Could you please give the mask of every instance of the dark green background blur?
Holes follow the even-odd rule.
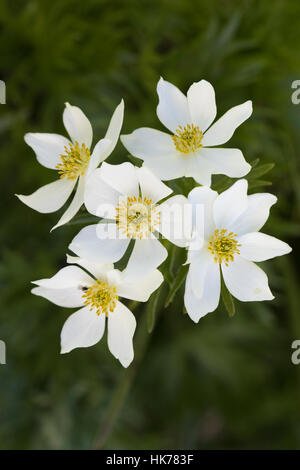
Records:
[[[5,80],[7,88],[7,105],[0,105],[1,249],[0,281],[1,286],[0,338],[7,343],[7,365],[0,365],[0,449],[88,449],[96,445],[109,449],[193,448],[210,449],[270,448],[281,449],[300,448],[300,367],[291,363],[291,342],[300,337],[299,258],[298,239],[300,228],[300,107],[291,103],[292,82],[300,77],[300,1],[142,0],[98,0],[7,1],[0,2],[0,79]],[[123,96],[125,103],[124,133],[143,125],[162,129],[156,115],[156,84],[160,75],[186,91],[192,82],[205,78],[215,86],[219,114],[248,99],[253,99],[254,113],[232,138],[229,146],[241,148],[248,162],[260,158],[262,163],[274,162],[276,166],[265,178],[273,182],[271,187],[257,187],[254,191],[271,191],[279,197],[264,231],[287,241],[294,247],[293,254],[264,263],[276,299],[271,302],[242,304],[236,301],[236,315],[230,319],[222,305],[195,325],[183,312],[183,289],[179,292],[172,304],[165,309],[162,295],[158,306],[159,316],[153,333],[148,335],[146,327],[146,305],[135,308],[139,328],[135,340],[137,360],[126,372],[107,350],[106,340],[91,348],[78,350],[64,356],[59,355],[59,332],[71,310],[63,309],[30,294],[30,280],[52,276],[64,263],[68,243],[81,227],[72,225],[48,233],[61,214],[42,215],[23,205],[14,197],[14,193],[27,194],[55,179],[55,173],[39,165],[32,150],[24,144],[23,136],[27,131],[64,133],[61,117],[65,101],[82,107],[93,124],[95,141],[102,137],[114,108]],[[109,162],[116,163],[127,159],[127,152],[119,143]],[[175,275],[181,259],[174,259]]]

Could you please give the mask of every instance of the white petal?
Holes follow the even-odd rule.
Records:
[[[166,238],[176,245],[184,248],[191,240],[192,230],[192,209],[188,202],[187,198],[182,195],[176,195],[166,200],[166,201],[159,205],[160,219],[158,231]]]
[[[113,270],[114,266],[112,263],[107,264],[97,263],[83,259],[79,257],[73,256],[67,254],[67,262],[71,264],[77,264],[81,266],[92,274],[96,279],[105,280],[107,275],[107,271]]]
[[[103,157],[103,160],[107,158],[113,151],[118,141],[123,122],[124,112],[124,103],[123,98],[116,108],[111,119],[106,133],[105,138],[106,139],[110,140],[111,144],[110,148],[107,149],[106,152]]]
[[[214,208],[213,208],[216,227],[220,229],[228,229],[231,224],[247,209],[248,202],[247,201],[247,189],[248,185],[247,180],[243,179],[236,182],[228,189],[219,195],[216,199],[214,203]]]
[[[117,143],[123,122],[124,110],[124,102],[122,99],[120,103],[116,108],[111,119],[104,139],[102,139],[97,143],[91,156],[91,162],[90,160],[89,170],[96,169],[100,162],[104,161],[113,151]]]
[[[271,206],[276,203],[277,199],[274,195],[267,193],[257,193],[247,197],[248,204],[247,208],[228,228],[236,233],[240,235],[251,232],[259,231],[263,226],[268,219]]]
[[[27,133],[24,137],[26,143],[33,149],[40,164],[41,164],[47,168],[56,169],[56,165],[61,162],[60,155],[65,154],[65,147],[69,145],[69,140],[62,136],[57,134],[37,133]]]
[[[167,257],[168,253],[166,249],[155,237],[147,239],[137,240],[136,239],[135,244],[126,268],[127,279],[135,280],[147,276],[163,262]]]
[[[100,139],[95,146],[90,158],[89,164],[86,173],[86,175],[88,175],[94,170],[98,167],[99,163],[103,161],[106,157],[107,156],[105,156],[108,150],[111,146],[111,141],[107,139]]]
[[[122,258],[128,246],[130,239],[100,239],[97,234],[98,232],[98,224],[94,224],[83,228],[72,241],[68,248],[82,258],[98,263],[112,263]],[[115,226],[115,224],[107,224],[107,233],[109,234],[110,229],[109,225]]]
[[[52,231],[58,227],[63,225],[70,221],[77,213],[84,202],[85,179],[86,178],[82,175],[79,179],[77,188],[76,189],[74,197],[71,203],[58,222],[51,230]]]
[[[63,178],[57,180],[40,188],[30,195],[16,195],[23,203],[35,210],[42,213],[47,213],[54,212],[61,208],[64,204],[70,195],[75,185],[76,181]]]
[[[49,278],[32,281],[35,284],[43,287],[56,289],[61,289],[73,287],[80,287],[93,284],[93,279],[84,271],[76,266],[66,266],[57,272],[53,277]]]
[[[122,281],[121,282],[122,272],[118,269],[113,269],[109,271],[108,270],[107,275],[106,274],[108,284],[118,288],[118,287]]]
[[[186,156],[187,165],[185,175],[187,177],[193,177],[199,184],[207,186],[211,186],[211,176],[214,172],[214,168],[212,164],[204,158],[202,157],[200,152]]]
[[[111,219],[115,219],[116,215],[116,208],[119,202],[121,194],[108,184],[101,178],[101,169],[96,169],[88,176],[85,189],[84,199],[85,205],[87,209],[90,213],[104,218]]]
[[[203,294],[201,298],[200,298],[194,294],[191,277],[191,272],[188,273],[186,281],[184,300],[185,306],[188,314],[193,321],[197,323],[201,317],[215,310],[219,304],[220,292],[220,277],[219,266],[217,263],[211,262],[208,266],[204,281],[201,282]]]
[[[204,132],[210,125],[214,120],[216,116],[216,112],[215,92],[213,86],[209,82],[205,80],[200,81],[192,84],[189,89],[187,93],[188,104],[193,125],[198,125],[201,131]]]
[[[202,148],[201,151],[201,155],[214,167],[213,174],[223,174],[233,178],[239,178],[244,176],[251,170],[251,166],[246,162],[242,153],[239,149],[215,148]]]
[[[114,311],[109,314],[108,319],[108,346],[111,353],[119,360],[123,367],[128,368],[134,357],[133,345],[132,341],[136,326],[136,319],[130,310],[120,302],[117,302],[117,305]]]
[[[155,204],[156,202],[161,200],[170,195],[173,191],[166,185],[146,167],[145,166],[136,170],[141,190],[142,196],[152,200]]]
[[[172,155],[168,156],[160,157],[155,157],[148,159],[146,165],[156,176],[162,180],[166,181],[178,178],[185,176],[188,162],[187,162],[186,158],[180,155]]]
[[[177,152],[173,141],[171,135],[151,128],[139,128],[130,134],[121,136],[121,141],[128,151],[134,156],[142,159],[146,161],[150,160],[155,157],[160,157],[173,156],[177,154]]]
[[[41,296],[58,305],[64,307],[78,307],[83,305],[82,297],[83,293],[82,288],[92,285],[94,281],[87,273],[78,267],[74,266],[66,266],[59,271],[51,278],[34,281],[32,282],[40,287],[33,288],[32,293],[36,295]]]
[[[90,311],[89,307],[84,307],[73,314],[68,318],[63,326],[61,333],[61,354],[67,353],[76,348],[83,347],[89,347],[94,345],[100,341],[104,333],[105,327],[105,320],[106,318],[104,314],[97,315],[95,311]]]
[[[139,194],[139,189],[138,180],[135,167],[131,163],[127,162],[117,165],[111,165],[104,162],[100,169],[100,175],[103,180],[117,191],[123,195],[138,196]]]
[[[231,262],[226,266],[222,264],[222,270],[226,286],[232,295],[241,301],[254,301],[271,300],[274,298],[269,288],[267,276],[264,271],[252,262],[245,259],[240,256],[236,256],[233,262]]]
[[[73,142],[77,141],[81,145],[83,142],[89,148],[90,148],[92,141],[93,134],[92,127],[88,119],[79,107],[70,105],[71,104],[67,103],[65,109],[63,113],[63,119],[64,125]]]
[[[127,274],[126,269],[120,274],[120,279],[117,288],[117,294],[121,297],[142,302],[146,302],[149,298],[152,293],[160,286],[164,279],[160,271],[156,269],[147,276],[137,280],[133,281]],[[129,279],[126,278],[129,277]]]
[[[192,204],[193,208],[193,217],[195,230],[203,237],[208,240],[210,236],[213,232],[215,228],[215,225],[213,217],[213,204],[219,194],[206,186],[194,188],[188,195],[188,201]]]
[[[181,125],[184,126],[191,122],[187,99],[185,95],[174,85],[160,78],[157,87],[157,91],[159,98],[159,103],[157,107],[157,115],[161,122],[171,131],[175,133],[180,124]]]
[[[79,287],[59,288],[35,287],[30,291],[35,295],[43,297],[53,303],[59,306],[64,307],[70,308],[79,307],[83,306],[83,298],[82,300],[83,291]]]
[[[239,237],[239,242],[242,246],[239,248],[241,256],[247,260],[259,262],[289,253],[292,249],[288,244],[274,237],[258,232],[251,232]]]
[[[192,292],[193,292],[194,296],[200,299],[205,295],[204,287],[207,274],[211,263],[215,264],[212,256],[205,246],[203,249],[199,251],[190,264],[189,271]]]
[[[237,127],[241,125],[244,121],[250,117],[252,113],[252,101],[248,101],[232,108],[228,111],[207,130],[202,141],[203,146],[207,147],[212,146],[221,145],[227,142],[232,136]]]

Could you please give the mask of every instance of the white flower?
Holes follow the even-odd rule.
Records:
[[[87,176],[104,160],[111,154],[118,140],[123,121],[124,107],[123,99],[115,110],[104,139],[102,139],[96,144],[92,153],[90,151],[93,135],[91,124],[80,108],[66,103],[66,107],[63,113],[63,122],[71,140],[57,134],[35,133],[29,133],[25,135],[25,141],[34,151],[39,162],[44,166],[58,172],[59,179],[40,188],[30,195],[16,195],[22,202],[41,213],[55,212],[63,206],[76,186],[74,198],[66,211],[52,230],[70,221],[78,211],[84,202],[85,185]]]
[[[217,308],[220,296],[220,269],[221,269],[225,284],[230,293],[240,301],[253,301],[272,300],[273,296],[269,288],[267,274],[253,262],[259,262],[289,253],[292,249],[289,245],[271,236],[258,232],[268,219],[270,208],[278,199],[270,193],[259,193],[247,196],[247,181],[243,179],[236,182],[230,188],[219,195],[208,187],[202,187],[194,188],[190,193],[188,198],[193,207],[195,216],[196,207],[202,207],[204,212],[203,219],[195,217],[194,224],[198,248],[195,249],[196,242],[192,245],[188,255],[189,270],[186,281],[185,304],[188,314],[197,323],[201,317]]]
[[[218,121],[211,125],[216,116],[216,108],[214,87],[208,82],[204,80],[191,84],[186,96],[175,86],[161,78],[158,83],[157,90],[159,97],[159,103],[157,109],[157,115],[161,122],[171,131],[172,135],[149,128],[139,128],[131,134],[121,136],[122,143],[132,155],[143,160],[148,167],[162,180],[169,180],[185,176],[194,178],[198,183],[210,186],[212,174],[224,174],[230,177],[242,177],[250,171],[251,167],[245,160],[240,149],[218,148],[213,147],[226,143],[232,136],[236,128],[249,118],[252,112],[252,102],[248,101],[227,111]]]
[[[158,202],[171,194],[172,190],[163,183],[145,167],[138,168],[128,162],[117,165],[111,165],[104,162],[100,168],[93,172],[87,182],[86,199],[85,203],[89,212],[105,219],[100,223],[83,228],[68,247],[80,257],[102,263],[115,262],[122,258],[129,245],[131,238],[135,243],[126,270],[134,278],[147,275],[167,258],[167,250],[156,237],[158,232],[178,246],[186,246],[191,230],[191,219],[184,209],[188,206],[186,197],[180,195],[174,196],[159,205]]]
[[[115,269],[112,264],[106,265],[91,262],[75,257],[68,256],[68,262],[78,264],[91,273],[91,276],[77,266],[68,266],[63,268],[51,278],[34,281],[37,286],[32,290],[33,294],[44,297],[55,304],[64,307],[82,307],[68,318],[63,327],[61,334],[61,353],[67,353],[76,348],[92,346],[101,340],[105,330],[106,318],[108,333],[107,339],[109,350],[121,363],[126,368],[133,360],[134,354],[132,341],[136,326],[136,321],[132,312],[118,299],[121,297],[142,302],[147,301],[152,292],[158,288],[164,279],[162,275],[157,269],[138,282],[131,282],[128,278],[126,271],[121,272]]]

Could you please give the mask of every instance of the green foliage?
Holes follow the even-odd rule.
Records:
[[[188,265],[184,265],[179,268],[179,269],[177,274],[171,286],[165,303],[165,307],[168,307],[170,303],[172,303],[177,292],[179,290],[186,278],[187,273],[188,269]]]
[[[235,315],[235,307],[234,300],[231,294],[227,288],[224,281],[222,274],[221,277],[221,294],[222,300],[227,311],[229,316],[232,317]]]
[[[151,334],[155,325],[157,306],[158,308],[158,302],[161,291],[161,289],[158,289],[157,291],[152,294],[148,302],[147,307],[146,313],[147,317],[147,324],[148,332]]]
[[[1,79],[7,83],[7,105],[0,105],[2,216],[0,232],[2,255],[0,267],[1,297],[0,338],[7,342],[7,366],[0,366],[0,400],[1,406],[0,447],[4,449],[89,449],[96,441],[106,448],[286,448],[299,448],[300,422],[299,398],[300,366],[291,365],[291,341],[300,338],[299,257],[297,242],[300,228],[300,178],[299,173],[300,107],[291,103],[291,83],[300,77],[299,35],[300,5],[297,0],[200,1],[183,0],[88,0],[81,2],[74,0],[16,0],[0,2]],[[27,193],[55,179],[55,173],[40,166],[23,138],[26,131],[64,133],[61,117],[65,101],[82,107],[93,124],[95,141],[103,136],[112,111],[122,96],[125,100],[124,134],[144,125],[164,130],[156,117],[156,83],[161,75],[185,91],[192,82],[204,78],[212,82],[216,90],[218,116],[233,106],[252,98],[254,106],[253,116],[236,131],[229,146],[239,148],[254,168],[248,176],[250,192],[270,190],[279,197],[264,231],[284,239],[294,247],[292,255],[268,262],[262,267],[267,271],[275,301],[259,303],[235,303],[236,315],[229,319],[222,301],[217,311],[206,316],[196,325],[184,314],[183,301],[184,285],[179,283],[186,251],[175,249],[162,267],[166,281],[159,297],[154,296],[149,305],[134,305],[138,326],[135,342],[137,358],[133,369],[124,370],[108,352],[105,338],[93,348],[76,350],[67,355],[59,356],[59,332],[71,310],[59,308],[30,294],[30,280],[52,276],[64,264],[68,243],[86,221],[83,211],[72,224],[48,233],[61,214],[38,214],[20,203],[13,193]],[[120,142],[108,162],[119,163],[129,157]],[[169,182],[172,189],[189,193],[191,180]],[[213,189],[224,190],[228,184],[226,178],[218,175],[213,178]],[[176,294],[172,303],[165,301]]]

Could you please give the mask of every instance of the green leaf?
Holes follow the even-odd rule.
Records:
[[[233,184],[234,180],[231,179],[226,176],[226,177],[221,178],[217,183],[213,184],[212,189],[220,193],[227,189]]]
[[[165,303],[165,307],[167,307],[173,300],[178,290],[179,290],[185,279],[188,271],[189,266],[187,265],[182,265],[179,270],[170,290]]]
[[[247,178],[252,179],[258,178],[262,176],[272,170],[275,165],[274,163],[267,163],[269,164],[264,164],[252,169],[248,175],[247,174]]]
[[[168,283],[171,289],[171,287],[174,281],[175,276],[174,275],[174,267],[176,259],[178,255],[178,247],[175,245],[173,243],[169,249],[168,264],[168,269],[165,271],[164,276]]]
[[[132,164],[138,167],[141,167],[142,163],[142,160],[129,154],[127,156],[129,160],[130,160]]]
[[[224,282],[223,277],[221,274],[221,296],[225,307],[230,317],[233,317],[235,313],[235,306],[234,301],[232,296],[228,290]]]
[[[171,287],[174,281],[174,277],[172,273],[171,274],[168,270],[163,272],[165,281],[166,280],[170,287]]]
[[[89,224],[98,223],[99,221],[99,217],[94,216],[90,215],[85,215],[87,216],[81,216],[77,218],[75,218],[66,224],[65,225],[65,226],[76,225]]]
[[[251,168],[252,166],[252,169],[256,167],[258,164],[260,160],[260,158],[258,158],[256,159],[251,162],[250,161]]]
[[[160,294],[160,289],[159,289],[151,295],[150,300],[149,300],[146,312],[147,320],[147,329],[150,334],[153,330],[155,324],[156,312],[159,298]]]
[[[255,181],[250,180],[248,186],[249,189],[251,189],[264,186],[269,186],[273,184],[269,181],[261,180],[253,180]]]

